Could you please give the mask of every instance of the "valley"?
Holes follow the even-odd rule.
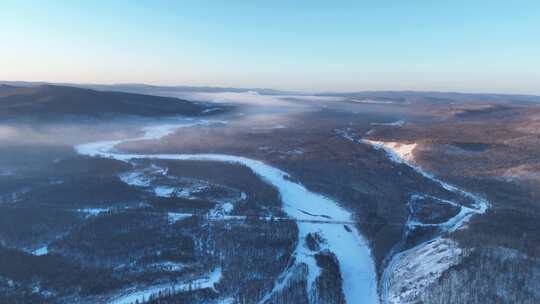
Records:
[[[44,114],[31,124],[5,119],[0,127],[4,148],[0,153],[2,167],[0,201],[0,253],[2,261],[11,261],[0,265],[0,300],[12,303],[334,303],[416,303],[427,302],[454,303],[459,298],[446,298],[439,288],[462,290],[460,298],[471,293],[468,285],[481,287],[492,301],[539,300],[532,278],[539,274],[536,201],[534,169],[537,158],[536,112],[540,107],[530,100],[516,101],[504,96],[436,95],[445,101],[434,102],[421,93],[366,93],[354,95],[317,95],[265,94],[242,92],[204,92],[200,113],[160,116],[78,114],[60,122]],[[185,101],[202,96],[200,92],[176,92],[163,87],[158,94]],[[489,279],[488,268],[499,269],[508,269],[496,282]],[[510,285],[517,277],[533,284],[520,288]],[[466,298],[467,303],[483,303],[481,298]],[[484,271],[472,278],[469,268]],[[500,295],[492,290],[501,287],[506,291]],[[494,232],[500,237],[486,240]]]

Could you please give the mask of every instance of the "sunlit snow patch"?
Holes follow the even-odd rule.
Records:
[[[41,247],[33,251],[32,254],[36,256],[40,256],[47,255],[48,253],[48,246],[44,246],[42,247]]]
[[[417,147],[417,143],[412,143],[408,144],[397,142],[391,142],[379,141],[364,139],[363,141],[372,145],[378,149],[382,148],[394,162],[400,163],[407,162],[414,162],[414,157],[413,153],[415,148]]]
[[[455,242],[449,239],[439,238],[422,244],[404,252],[394,261],[393,272],[389,284],[388,299],[386,299],[388,303],[396,304],[401,303],[414,303],[420,293],[427,287],[434,283],[446,270],[460,262],[462,258],[462,251]]]
[[[107,303],[112,304],[126,304],[143,303],[153,296],[165,293],[178,293],[209,288],[213,289],[215,284],[217,284],[221,279],[222,275],[220,267],[216,269],[207,275],[201,278],[186,282],[179,283],[163,284],[151,286],[139,289],[135,288],[131,290],[126,290],[125,294],[115,297]]]

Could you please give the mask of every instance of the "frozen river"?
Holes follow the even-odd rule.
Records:
[[[181,160],[200,161],[215,161],[239,164],[248,167],[263,180],[277,189],[281,197],[284,211],[289,218],[308,221],[297,221],[299,233],[297,246],[294,253],[296,264],[303,263],[308,266],[307,289],[307,295],[311,294],[315,282],[321,271],[317,265],[313,252],[308,249],[305,243],[305,239],[308,234],[319,234],[323,241],[321,248],[332,252],[337,258],[343,282],[342,287],[347,303],[378,303],[375,267],[366,241],[354,225],[343,226],[342,222],[349,222],[353,220],[351,213],[341,207],[334,201],[326,197],[308,190],[301,184],[290,180],[287,173],[261,161],[238,156],[221,154],[137,154],[123,153],[114,148],[119,144],[130,141],[145,140],[157,140],[182,128],[192,127],[199,124],[211,124],[211,121],[190,121],[185,123],[152,126],[142,129],[146,133],[141,137],[122,140],[95,142],[76,146],[76,151],[80,154],[84,155],[117,159],[121,161],[129,161],[137,159]],[[285,285],[288,278],[288,271],[295,267],[291,267],[283,273],[275,284],[275,288],[261,300],[261,304],[271,298],[272,294],[279,291]],[[325,223],[309,222],[309,220],[320,220],[324,217]]]

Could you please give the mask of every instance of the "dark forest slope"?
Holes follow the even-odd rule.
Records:
[[[30,87],[21,87],[0,85],[0,119],[27,117],[46,119],[47,118],[60,118],[68,116],[87,116],[94,117],[127,116],[135,115],[149,117],[180,115],[200,115],[207,109],[205,105],[175,98],[117,92],[108,92],[62,86],[45,85]]]

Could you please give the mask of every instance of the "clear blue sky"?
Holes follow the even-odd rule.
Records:
[[[345,90],[394,89],[479,91],[540,94],[540,0],[440,1],[389,0],[369,1],[235,1],[33,1],[1,0],[0,5],[0,80],[18,80],[64,82],[120,83],[132,82],[171,85],[210,85],[315,90]]]

